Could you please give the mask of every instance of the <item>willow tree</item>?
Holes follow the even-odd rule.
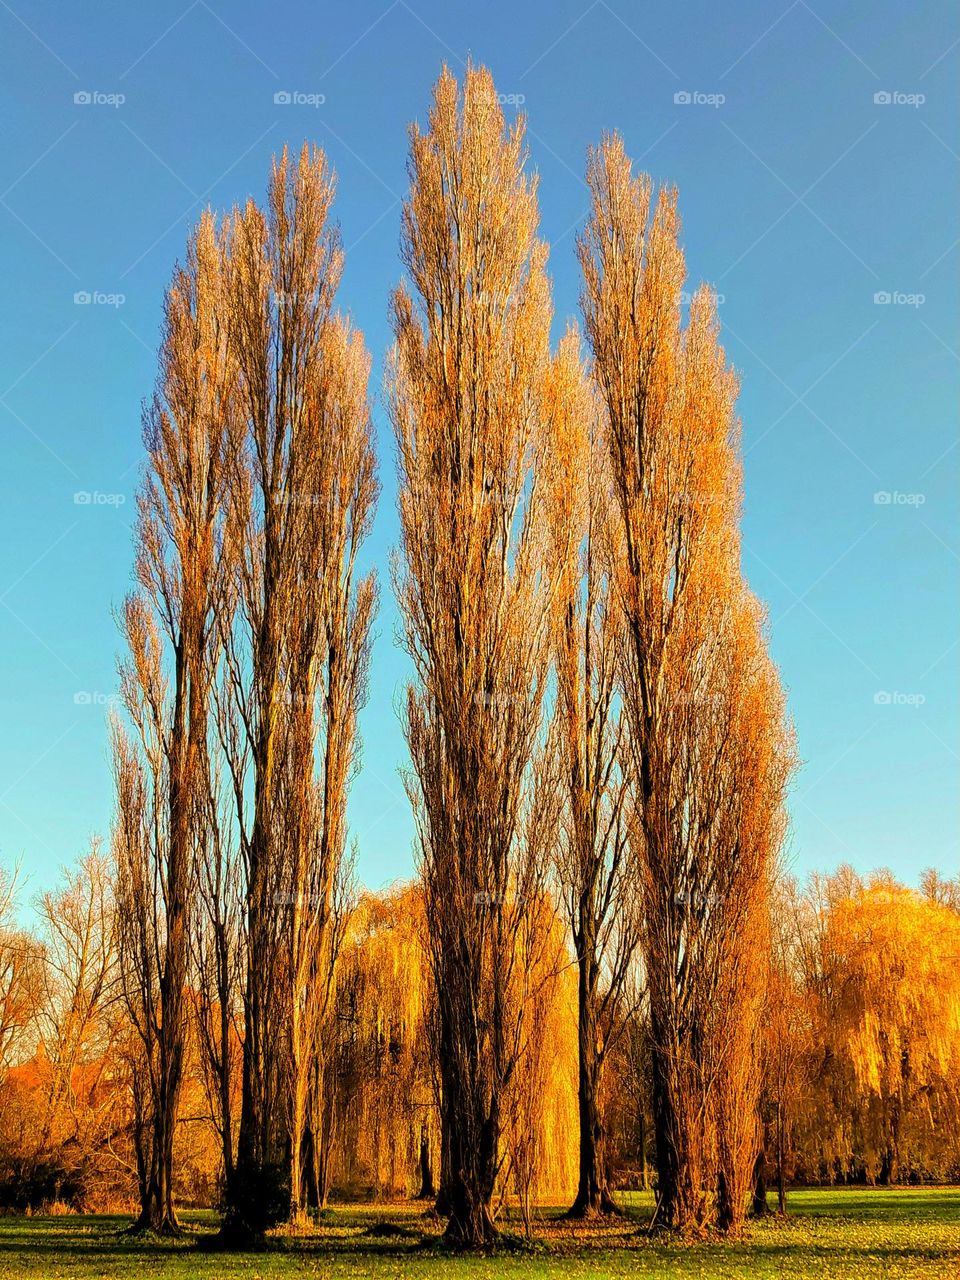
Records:
[[[411,129],[410,190],[403,216],[402,254],[414,296],[403,286],[394,294],[390,398],[399,456],[401,541],[396,589],[416,679],[407,692],[405,728],[413,765],[408,786],[415,812],[437,999],[448,1236],[469,1245],[483,1244],[496,1234],[490,1206],[501,1155],[504,1098],[523,1045],[516,1002],[507,999],[516,966],[532,973],[525,951],[537,945],[529,910],[540,891],[548,823],[535,818],[537,757],[548,663],[548,593],[544,588],[542,501],[536,467],[544,448],[544,392],[550,311],[544,248],[537,240],[536,184],[524,174],[523,122],[507,130],[491,77],[484,69],[468,68],[462,95],[446,70],[435,87],[427,132]]]
[[[433,997],[429,955],[426,947],[423,896],[415,883],[377,894],[363,893],[352,915],[344,943],[337,983],[337,1005],[333,1028],[337,1051],[337,1068],[332,1095],[336,1119],[335,1172],[339,1187],[372,1186],[379,1197],[424,1195],[424,1185],[431,1186],[438,1132],[429,1021]]]
[[[561,1202],[573,1196],[579,1173],[579,1150],[571,1140],[578,1117],[578,974],[570,963],[567,919],[550,894],[540,895],[530,922],[539,944],[531,950],[521,935],[516,941],[520,959],[514,970],[514,987],[507,995],[517,1001],[523,1048],[506,1094],[503,1171],[497,1185],[497,1197],[515,1196],[527,1236],[532,1232],[533,1206]]]
[[[735,1063],[730,1021],[716,1015],[739,1007],[732,982],[749,944],[757,948],[781,826],[782,793],[790,763],[776,674],[764,668],[761,620],[740,578],[738,525],[741,482],[734,403],[738,386],[720,345],[713,296],[700,288],[683,325],[680,306],[684,275],[675,190],[662,190],[654,203],[650,180],[634,176],[620,140],[613,136],[590,154],[588,174],[594,207],[578,248],[584,277],[583,306],[603,406],[624,552],[615,559],[615,589],[625,618],[620,677],[636,782],[635,846],[643,898],[643,943],[651,1037],[652,1095],[661,1215],[668,1226],[696,1230],[719,1213],[722,1226],[735,1227],[741,1219],[740,1191],[750,1179],[740,1168],[756,1142],[731,1133],[729,1073],[742,1073],[750,1041],[740,1033]],[[751,770],[764,770],[762,796],[750,810]],[[756,968],[750,991],[763,976]]]
[[[187,1039],[188,934],[195,895],[195,850],[203,842],[209,698],[216,665],[218,616],[224,607],[222,548],[235,387],[223,297],[222,238],[207,214],[190,241],[185,264],[177,269],[167,292],[158,387],[143,417],[148,466],[138,499],[135,567],[138,589],[126,599],[121,619],[128,652],[121,665],[122,698],[133,732],[117,727],[115,739],[118,786],[117,859],[120,952],[127,999],[142,1042],[148,1081],[152,1138],[139,1225],[161,1234],[178,1232],[173,1200],[173,1148]]]
[[[943,1133],[954,1133],[960,1100],[960,969],[960,921],[953,909],[897,883],[887,872],[864,879],[847,866],[827,878],[815,877],[801,900],[798,923],[803,976],[812,1024],[813,1055],[808,1059],[807,1122],[817,1134],[817,1156],[832,1178],[866,1177],[885,1186],[902,1178],[904,1158],[946,1168],[939,1142]]]
[[[230,546],[237,619],[227,633],[218,720],[234,794],[245,884],[245,957],[242,1092],[236,1163],[227,1192],[224,1240],[254,1238],[287,1212],[297,1216],[303,1205],[303,1146],[308,1081],[324,1047],[317,1032],[332,980],[346,835],[345,796],[356,758],[356,716],[365,696],[375,581],[357,575],[356,554],[369,531],[378,494],[366,386],[369,366],[362,339],[331,310],[343,264],[339,236],[329,219],[335,182],[321,151],[305,147],[294,165],[285,152],[273,168],[266,211],[251,201],[232,216],[228,252],[229,302],[242,417],[233,458]]]
[[[611,561],[621,550],[611,486],[610,469],[599,404],[581,363],[579,335],[573,330],[564,337],[549,377],[551,412],[548,520],[553,558],[560,571],[552,615],[556,697],[553,737],[564,800],[555,860],[560,891],[571,930],[578,971],[578,1033],[579,1182],[570,1217],[587,1217],[616,1210],[606,1182],[601,1108],[602,1074],[607,1053],[623,1020],[626,982],[638,941],[635,878],[628,851],[628,792],[619,701],[616,694],[617,662],[622,636],[622,615],[610,592]]]

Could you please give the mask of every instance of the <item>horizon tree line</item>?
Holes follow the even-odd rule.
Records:
[[[781,875],[775,890],[769,991],[760,1017],[761,1138],[750,1213],[769,1212],[797,1186],[955,1184],[960,1178],[957,1118],[960,1113],[960,890],[931,870],[911,889],[881,870],[866,878],[843,866],[829,876],[810,876],[802,886]],[[129,1214],[139,1201],[136,1150],[146,1113],[138,1038],[125,1006],[119,970],[115,879],[108,850],[95,840],[48,891],[25,903],[20,879],[0,918],[0,1206],[9,1211]],[[440,1139],[432,990],[422,889],[416,882],[359,896],[344,933],[329,1031],[322,1177],[332,1199],[420,1198],[432,1215],[439,1172]],[[495,1194],[495,1213],[506,1202],[530,1233],[546,1207],[574,1203],[578,1184],[578,974],[558,900],[543,916],[554,943],[543,951],[527,1018],[529,1037],[509,1091],[503,1133],[504,1160]],[[605,1058],[600,1098],[607,1186],[630,1192],[651,1186],[645,1156],[653,1162],[648,1016],[643,1001],[632,1004]],[[199,966],[192,963],[188,979],[188,1034],[174,1147],[174,1190],[180,1202],[222,1209],[224,1164],[218,1100],[211,1086],[202,1026],[211,1016]],[[229,1084],[238,1115],[242,1085],[237,1058]]]

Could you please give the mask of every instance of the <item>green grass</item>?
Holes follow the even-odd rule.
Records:
[[[449,1256],[440,1250],[434,1237],[437,1229],[411,1205],[337,1207],[309,1237],[278,1237],[265,1253],[225,1255],[195,1250],[195,1243],[216,1229],[213,1215],[185,1214],[189,1235],[180,1243],[152,1243],[122,1235],[126,1220],[109,1217],[0,1217],[0,1276],[5,1280],[91,1280],[95,1277],[178,1280],[272,1280],[276,1277],[370,1277],[376,1278],[467,1277],[633,1277],[637,1280],[717,1280],[729,1277],[847,1280],[956,1280],[960,1275],[960,1189],[800,1191],[790,1194],[790,1218],[751,1225],[747,1239],[737,1242],[676,1243],[648,1237],[637,1227],[650,1217],[650,1197],[629,1196],[629,1218],[601,1227],[575,1227],[546,1212],[538,1228],[538,1245],[532,1253],[507,1252],[485,1257]],[[385,1234],[385,1223],[397,1227],[397,1235]]]

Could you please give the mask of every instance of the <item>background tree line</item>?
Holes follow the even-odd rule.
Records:
[[[786,878],[777,888],[774,974],[762,1022],[762,1181],[771,1191],[796,1185],[955,1182],[960,1178],[960,976],[960,885],[927,872],[918,890],[901,885],[881,871],[866,879],[843,867],[830,876],[813,876],[802,886]],[[136,1154],[138,1113],[136,1038],[121,992],[114,902],[107,857],[96,848],[63,874],[59,885],[34,903],[36,924],[26,931],[8,905],[0,932],[0,1008],[3,1052],[0,1087],[0,1193],[7,1208],[132,1209],[139,1201]],[[345,936],[331,1020],[328,1141],[321,1154],[321,1193],[329,1198],[420,1197],[433,1204],[440,1175],[440,1117],[423,891],[415,884],[358,896]],[[505,1161],[496,1194],[527,1205],[573,1203],[578,1188],[577,970],[568,941],[566,967],[544,984],[532,1040],[508,1115]],[[641,1001],[628,1011],[608,1057],[598,1101],[605,1137],[602,1171],[610,1192],[654,1185],[647,1012]],[[224,1183],[220,1106],[204,1045],[205,1025],[216,1012],[195,984],[200,971],[190,976],[188,1033],[181,1106],[174,1137],[174,1191],[181,1204],[221,1206]],[[242,1085],[237,1054],[228,1086],[236,1117]]]
[[[768,1176],[895,1178],[914,1163],[924,1114],[947,1105],[957,1013],[946,972],[908,994],[912,975],[888,969],[908,916],[956,958],[953,888],[930,881],[922,893],[832,879],[795,892],[778,878],[794,746],[760,608],[740,571],[737,383],[720,343],[714,296],[702,287],[685,312],[677,194],[635,174],[618,136],[606,137],[587,159],[592,211],[578,243],[584,324],[551,349],[552,296],[521,121],[507,126],[489,73],[470,67],[462,86],[443,72],[424,129],[414,126],[385,387],[398,459],[400,539],[392,573],[412,675],[401,710],[411,759],[405,780],[416,822],[417,881],[396,895],[359,893],[346,822],[379,584],[359,567],[379,495],[364,340],[336,308],[343,255],[332,215],[334,176],[317,148],[274,162],[266,203],[203,216],[167,291],[156,391],[144,410],[145,471],[138,499],[133,590],[122,605],[121,711],[112,722],[117,812],[108,857],[93,849],[34,939],[7,925],[4,1135],[11,1197],[30,1200],[137,1191],[137,1228],[174,1234],[178,1195],[219,1204],[224,1245],[249,1242],[284,1220],[298,1226],[338,1188],[413,1193],[433,1201],[457,1244],[489,1244],[504,1196],[529,1215],[545,1197],[568,1198],[575,1217],[614,1211],[616,1188],[654,1173],[659,1224],[680,1231],[737,1230]],[[889,944],[872,959],[840,948],[882,901]],[[941,1028],[917,1039],[934,980]],[[917,1169],[938,1168],[925,1147]]]

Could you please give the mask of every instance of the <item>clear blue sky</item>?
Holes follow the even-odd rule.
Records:
[[[58,4],[0,0],[3,126],[0,142],[0,475],[0,859],[22,859],[36,890],[82,850],[90,832],[109,830],[112,802],[104,701],[116,690],[114,610],[130,584],[132,503],[141,459],[139,404],[152,388],[163,288],[199,209],[262,195],[272,152],[307,138],[325,146],[339,174],[338,214],[348,255],[340,301],[363,329],[374,354],[374,393],[379,397],[388,292],[398,278],[399,202],[405,190],[405,129],[424,109],[443,60],[459,71],[468,55],[490,66],[502,94],[523,97],[551,260],[558,331],[578,305],[574,236],[588,206],[582,176],[586,146],[615,126],[644,169],[679,186],[690,274],[717,286],[728,351],[741,372],[745,452],[745,570],[770,609],[773,648],[788,687],[804,765],[793,795],[792,858],[797,869],[887,865],[909,881],[927,864],[957,874],[957,398],[958,12],[944,0],[909,6],[889,0],[630,4],[626,0],[454,3],[435,0],[252,4],[245,0]],[[350,805],[365,881],[377,885],[410,872],[411,820],[396,770],[405,753],[394,710],[406,663],[394,645],[395,615],[386,572],[370,704],[363,718],[364,766]],[[371,553],[383,567],[396,536],[392,444],[378,399],[384,493]],[[325,100],[274,104],[279,91]]]

